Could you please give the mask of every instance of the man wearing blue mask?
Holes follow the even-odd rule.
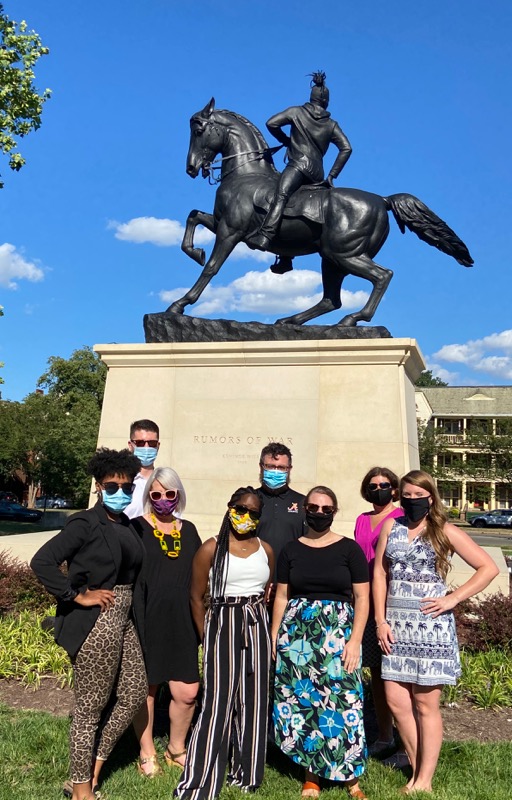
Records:
[[[305,531],[304,495],[290,488],[289,484],[292,465],[292,454],[288,447],[278,442],[271,442],[261,451],[260,462],[260,475],[261,485],[258,491],[262,504],[262,513],[258,527],[258,536],[264,541],[270,544],[274,552],[276,566],[282,547],[290,541],[299,538]]]
[[[159,439],[159,427],[155,422],[143,418],[132,423],[130,427],[130,439],[128,443],[128,448],[138,458],[142,465],[139,473],[135,478],[134,483],[135,487],[130,505],[125,510],[125,514],[131,519],[143,515],[143,495],[146,482],[153,471],[160,444]]]

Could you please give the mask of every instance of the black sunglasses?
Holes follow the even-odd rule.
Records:
[[[121,488],[124,493],[129,495],[133,494],[134,489],[135,487],[133,483],[129,483],[127,482],[119,484],[115,482],[109,482],[102,484],[100,484],[104,489],[108,495],[113,495]]]
[[[325,506],[321,506],[312,503],[308,503],[305,507],[308,512],[312,513],[316,513],[329,514],[335,511],[332,505]]]
[[[152,439],[148,440],[140,439],[135,440],[131,439],[130,441],[137,447],[143,447],[147,445],[152,448],[156,448],[160,442],[156,439]]]
[[[368,487],[370,491],[374,491],[379,489],[379,488],[384,490],[387,489],[391,488],[391,483],[389,482],[384,482],[380,483],[369,483]]]
[[[247,508],[246,506],[237,504],[232,507],[237,514],[241,516],[247,514],[254,520],[259,520],[261,516],[261,511]]]

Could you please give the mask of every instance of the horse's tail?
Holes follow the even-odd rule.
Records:
[[[391,210],[402,233],[405,233],[405,227],[412,231],[422,240],[452,257],[463,266],[469,267],[474,263],[466,246],[450,227],[433,212],[419,199],[409,194],[401,193],[383,198],[389,210]]]

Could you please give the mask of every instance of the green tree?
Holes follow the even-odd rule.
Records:
[[[34,30],[29,30],[26,21],[16,22],[8,18],[0,2],[0,150],[9,157],[9,165],[12,170],[19,171],[26,161],[18,150],[18,140],[40,127],[43,106],[52,93],[46,88],[41,94],[36,90],[34,67],[41,56],[48,54],[49,50],[42,43],[40,36]],[[0,179],[0,189],[4,184]]]
[[[38,379],[37,386],[47,390],[49,395],[63,397],[69,409],[85,397],[92,397],[96,402],[98,409],[101,409],[103,398],[107,369],[105,365],[89,346],[74,351],[69,359],[53,356],[48,359],[48,370]]]
[[[78,505],[86,504],[90,486],[90,478],[86,471],[86,466],[96,447],[107,369],[105,365],[89,346],[73,351],[71,358],[49,357],[47,371],[38,379],[37,386],[47,390],[47,396],[36,395],[36,399],[44,399],[48,404],[47,413],[51,422],[47,430],[39,458],[40,481],[45,494],[60,494],[74,498]]]
[[[418,387],[439,387],[448,386],[448,383],[437,377],[433,375],[432,370],[424,370],[420,375],[415,384]]]
[[[3,306],[0,305],[0,317],[4,316],[4,313]],[[4,384],[4,380],[1,376],[0,378],[0,384]],[[0,362],[0,367],[1,369],[4,365],[4,362]]]
[[[78,507],[86,505],[90,487],[90,479],[86,471],[86,466],[96,447],[106,373],[106,367],[90,348],[86,347],[74,352],[70,358],[51,357],[48,362],[48,368],[37,384],[48,389],[47,395],[37,392],[29,394],[22,403],[3,401],[0,410],[0,477],[9,477],[18,471],[24,473],[29,497],[29,505],[33,504],[38,486],[47,495],[59,494],[71,498]]]

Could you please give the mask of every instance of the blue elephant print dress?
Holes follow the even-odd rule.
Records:
[[[419,534],[409,543],[407,526],[403,517],[394,522],[389,535],[385,553],[388,562],[389,580],[386,608],[386,618],[390,625],[395,642],[391,646],[391,653],[382,657],[382,679],[428,686],[447,684],[454,685],[461,672],[458,644],[453,611],[447,611],[434,618],[421,612],[420,602],[423,598],[444,596],[447,592],[447,586],[436,570],[435,552],[429,541]]]
[[[368,565],[362,549],[353,540],[343,537],[338,541],[323,547],[311,547],[298,539],[286,545],[279,558],[277,576],[278,582],[288,584],[290,597],[278,632],[273,713],[274,735],[277,746],[291,759],[318,776],[337,781],[356,779],[364,772],[367,756],[363,719],[363,692],[360,666],[351,673],[345,671],[341,658],[345,644],[350,639],[354,615],[352,599],[352,584],[368,582]]]

